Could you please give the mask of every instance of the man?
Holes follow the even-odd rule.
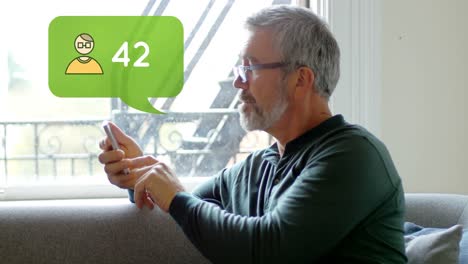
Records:
[[[270,148],[252,153],[243,161],[223,170],[190,194],[186,192],[170,168],[152,157],[144,156],[134,141],[117,128],[112,126],[124,151],[109,151],[110,140],[101,141],[101,146],[105,151],[99,157],[111,182],[120,187],[134,190],[136,205],[141,208],[145,203],[152,207],[152,201],[175,219],[195,246],[208,258],[216,263],[406,263],[403,236],[404,195],[400,178],[384,145],[362,127],[346,123],[341,115],[332,116],[327,102],[339,78],[339,49],[336,41],[323,22],[308,10],[290,6],[274,6],[263,10],[249,18],[246,24],[250,34],[241,54],[243,64],[235,68],[236,78],[233,85],[241,90],[239,110],[243,127],[247,130],[265,130],[277,140]],[[126,167],[132,171],[128,176],[121,173]]]

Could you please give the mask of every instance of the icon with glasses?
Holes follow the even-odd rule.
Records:
[[[70,62],[66,70],[65,74],[96,74],[101,75],[104,73],[101,66],[98,61],[87,55],[92,52],[94,47],[95,43],[91,35],[86,33],[82,33],[77,36],[75,40],[75,50],[82,55],[76,58]]]

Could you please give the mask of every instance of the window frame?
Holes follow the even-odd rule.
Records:
[[[376,135],[380,137],[381,97],[381,27],[381,0],[365,0],[357,1],[337,0],[333,1],[325,0],[316,0],[319,10],[327,20],[339,43],[341,51],[341,77],[335,92],[330,101],[333,113],[343,113],[348,122],[360,124],[364,126]],[[26,186],[8,186],[0,187],[0,200],[29,200],[52,199],[111,198],[127,197],[127,191],[107,183],[89,185],[85,183],[71,185],[57,184]],[[198,185],[211,178],[209,177],[181,177],[180,179],[187,191],[191,191]],[[303,6],[310,5],[310,0],[299,0],[298,4]]]
[[[331,28],[340,46],[341,54],[341,76],[335,92],[331,99],[331,104],[334,112],[344,113],[347,121],[353,123],[361,125],[378,137],[381,137],[381,121],[382,79],[381,75],[382,67],[382,47],[381,42],[382,20],[382,0],[363,0],[357,1],[335,0],[329,1],[328,15]]]

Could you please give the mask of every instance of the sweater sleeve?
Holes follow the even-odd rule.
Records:
[[[203,201],[187,193],[178,193],[170,205],[170,214],[182,228],[186,235],[199,250],[203,254],[214,263],[293,263],[297,261],[308,262],[316,261],[331,250],[357,225],[362,221],[394,192],[396,188],[388,177],[385,167],[377,151],[368,142],[358,144],[345,143],[330,149],[308,165],[284,192],[273,209],[260,217],[254,217],[235,215]]]
[[[234,179],[238,173],[240,168],[243,166],[244,162],[240,162],[242,163],[237,164],[230,168],[226,168],[222,170],[217,174],[209,179],[205,182],[198,186],[192,191],[192,195],[199,199],[203,201],[209,202],[218,206],[224,210],[229,203],[231,198],[231,187],[233,183]]]
[[[217,205],[222,208],[223,208],[219,194],[214,191],[218,189],[217,185],[216,187],[216,182],[213,177],[204,183],[195,190],[192,194],[196,197],[204,201],[212,203]],[[130,189],[128,189],[128,196],[131,203],[135,203],[134,196],[134,190]]]
[[[204,201],[210,202],[217,205],[222,208],[224,208],[223,203],[225,204],[229,198],[229,187],[231,183],[231,177],[233,177],[235,167],[229,169],[224,169],[216,175],[210,178],[192,191],[192,195]],[[134,190],[128,188],[128,194],[130,202],[135,203],[134,198]]]

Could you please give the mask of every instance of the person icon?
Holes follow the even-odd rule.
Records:
[[[65,74],[102,74],[104,73],[101,66],[96,60],[89,56],[80,56],[71,61],[66,70]],[[86,33],[82,33],[76,37],[75,42],[75,47],[76,51],[82,55],[87,55],[93,50],[94,46],[94,41],[91,35]]]

